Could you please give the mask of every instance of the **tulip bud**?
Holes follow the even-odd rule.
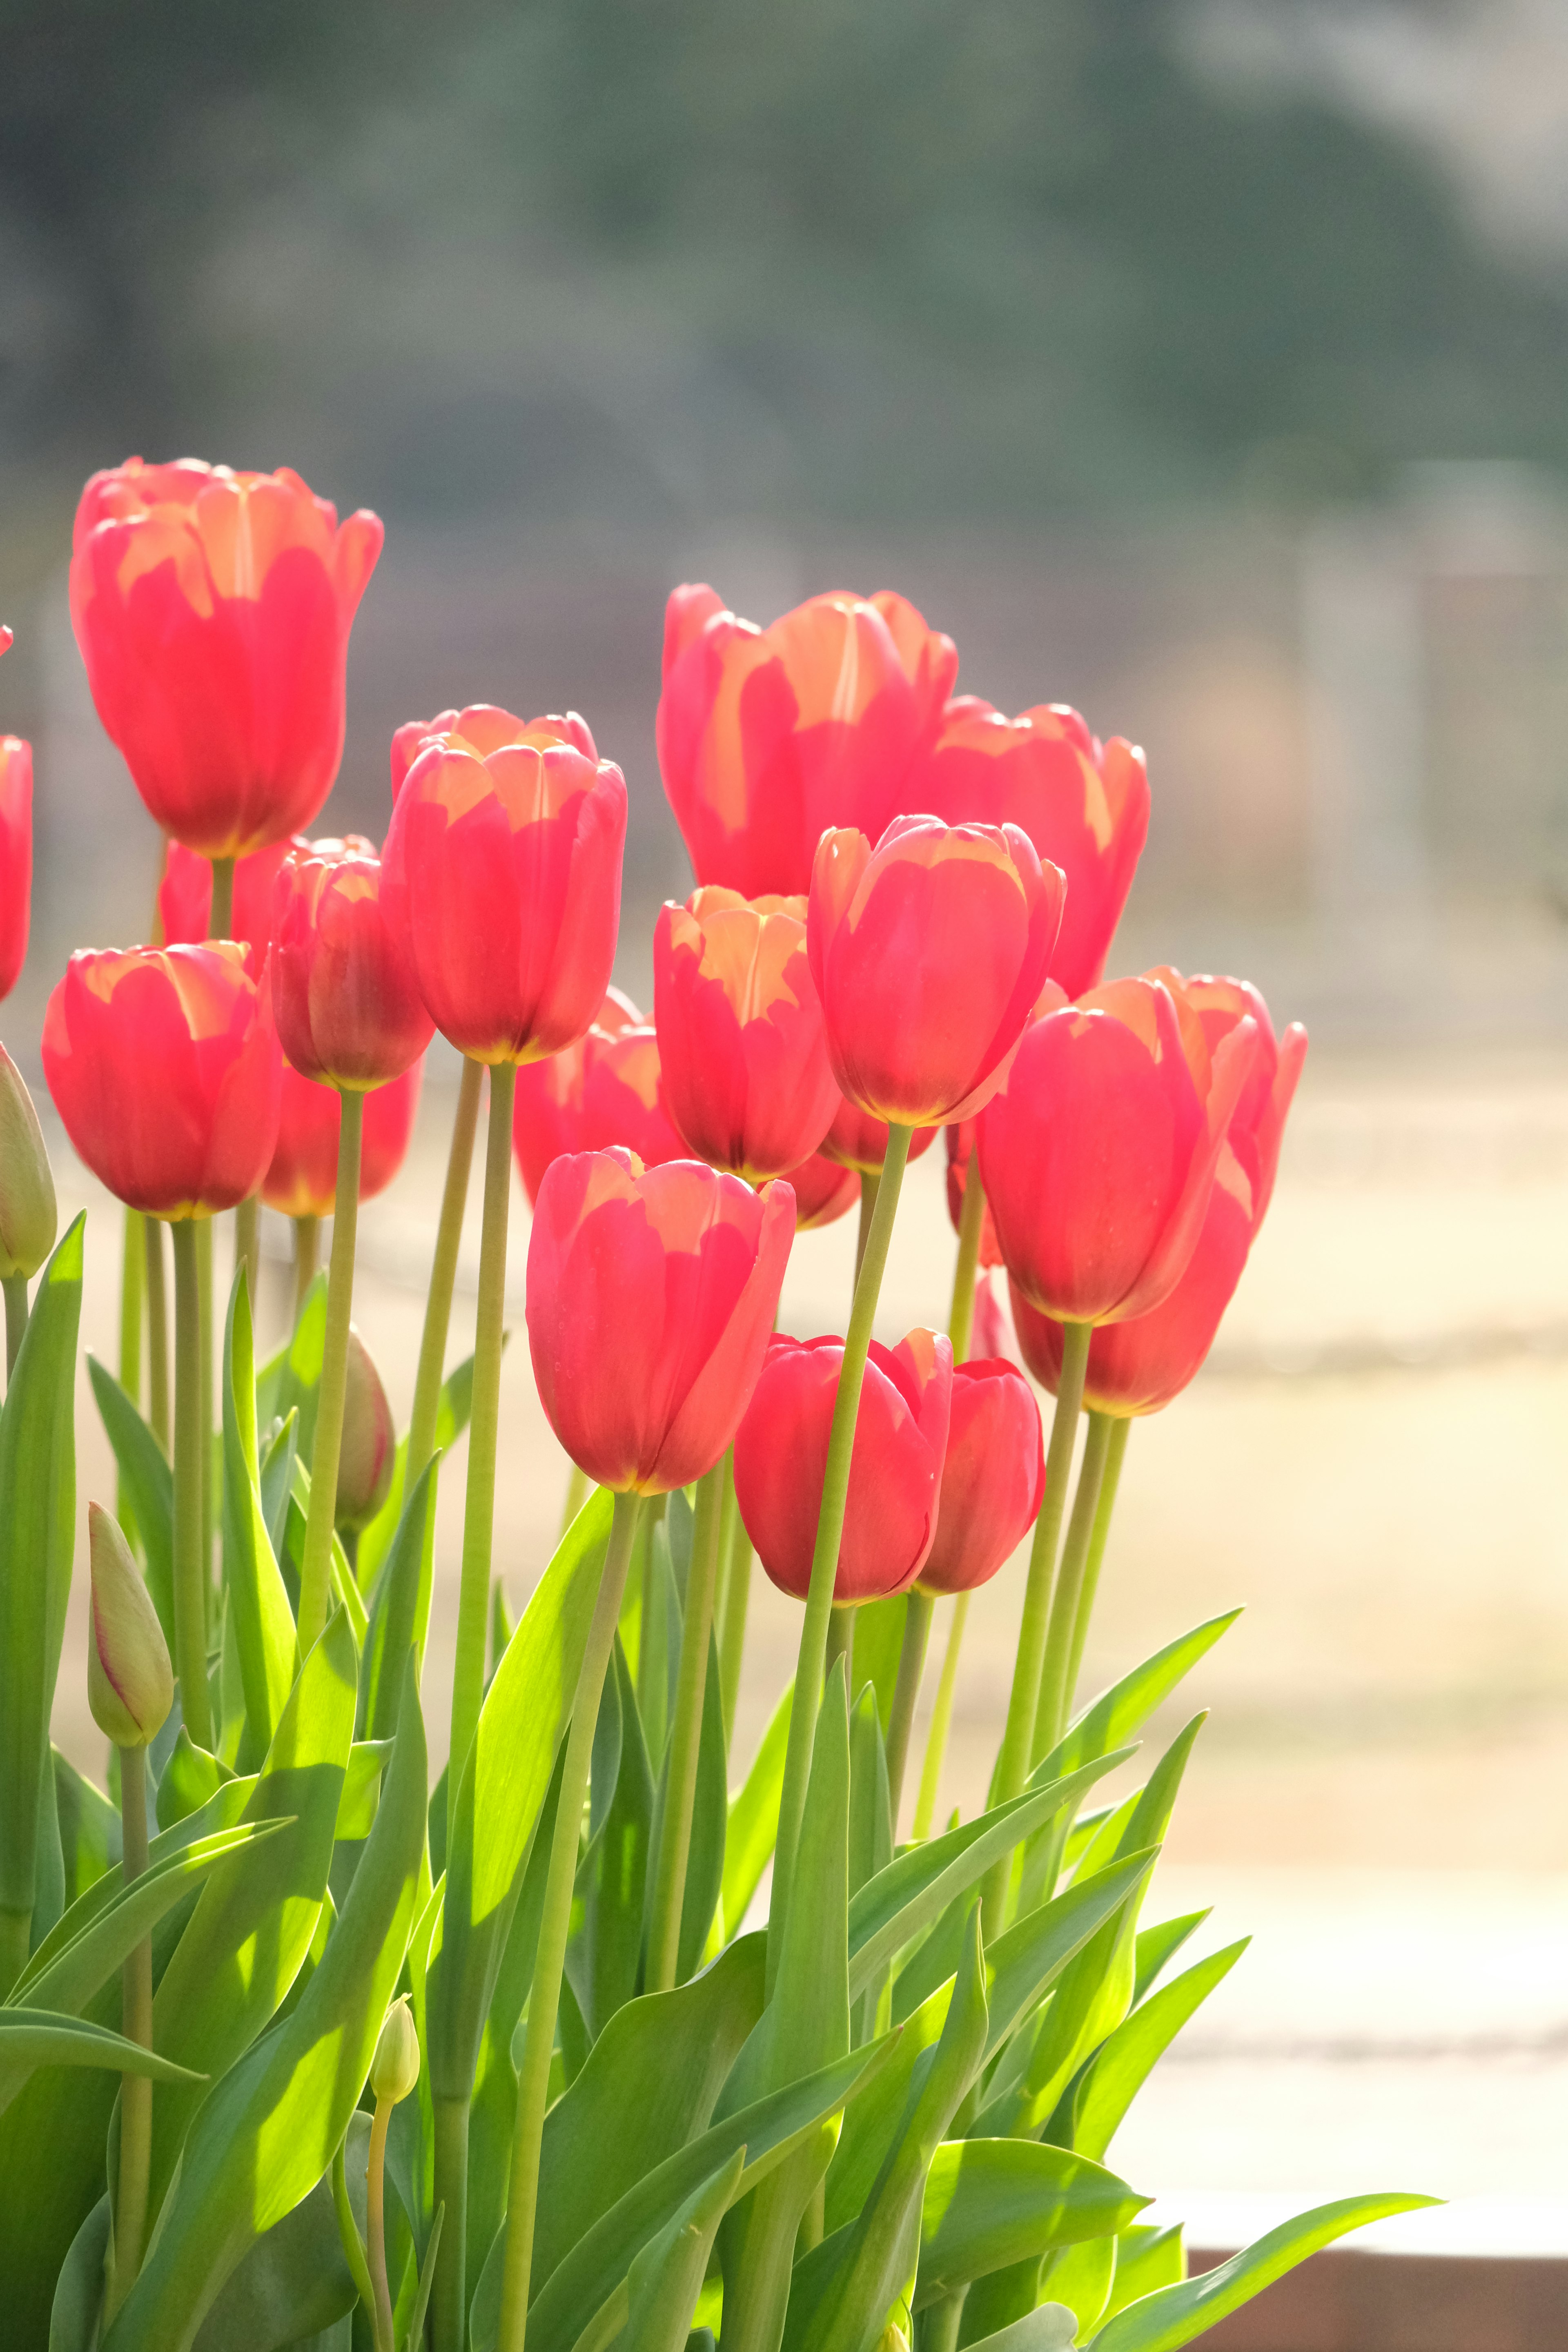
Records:
[[[392,1482],[396,1447],[396,1433],[392,1410],[379,1373],[355,1327],[350,1326],[335,1517],[339,1528],[359,1529],[370,1522],[384,1505]]]
[[[399,2103],[414,2091],[419,2076],[421,2059],[417,2032],[405,1998],[397,2000],[387,2012],[372,2063],[370,2084],[377,2102]]]
[[[910,2352],[909,2340],[902,2328],[896,2322],[889,2322],[879,2342],[879,2352]]]
[[[118,1748],[142,1748],[151,1743],[166,1719],[173,1701],[174,1683],[168,1649],[153,1605],[121,1529],[110,1514],[94,1502],[89,1505],[90,1591],[88,1697],[96,1724]]]
[[[0,1045],[0,1277],[32,1276],[44,1264],[54,1245],[57,1230],[57,1205],[52,1173],[35,1107],[17,1067]]]

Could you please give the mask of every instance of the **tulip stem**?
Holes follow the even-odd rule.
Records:
[[[211,859],[212,885],[208,927],[209,940],[228,940],[232,931],[235,859],[231,857]]]
[[[732,1740],[743,1657],[752,1556],[752,1548],[735,1500],[731,1454],[726,1504],[734,1505],[730,1531],[720,1637],[720,1662],[726,1754]]]
[[[153,2084],[150,2079],[127,2074],[121,2080],[118,2190],[113,2224],[113,2269],[107,2299],[107,2316],[112,2317],[135,2281],[141,2263],[148,2206]],[[122,1884],[127,1890],[148,1866],[145,1748],[136,1746],[119,1748],[123,1850]],[[126,2039],[150,2050],[153,2043],[153,1975],[151,1934],[142,1937],[127,1957],[122,1967],[122,2032]]]
[[[367,2171],[367,2254],[374,2297],[374,2333],[375,2352],[395,2352],[392,2305],[388,2279],[384,2230],[384,2167],[386,2142],[395,2103],[391,2098],[377,2098],[369,2139]]]
[[[198,1267],[198,1237],[195,1219],[180,1219],[169,1223],[174,1265],[175,1313],[173,1575],[175,1627],[174,1661],[184,1727],[196,1747],[211,1751],[212,1727],[206,1666],[206,1577],[203,1549],[203,1453],[206,1423],[202,1399],[202,1298]]]
[[[912,1132],[909,1127],[893,1123],[854,1294],[832,1420],[809,1586],[803,1622],[783,1781],[772,1893],[767,1959],[767,1988],[771,1991],[783,1949],[784,1922],[822,1693],[825,1661],[859,1402],[868,1347]]]
[[[119,1379],[133,1404],[141,1402],[142,1333],[145,1266],[144,1229],[149,1222],[141,1212],[127,1208],[124,1213],[124,1223],[119,1344]]]
[[[203,1592],[205,1597],[209,1587],[216,1517],[212,1452],[214,1422],[213,1278],[213,1222],[210,1216],[195,1220],[195,1241],[199,1307],[198,1408],[201,1417],[199,1464],[201,1486],[201,1549]]]
[[[635,1493],[618,1494],[594,1615],[574,1696],[552,1842],[520,2074],[507,2210],[507,2234],[496,2352],[524,2352],[543,2125],[577,1863],[582,1818],[605,1675],[610,1659],[642,1498]]]
[[[246,1269],[248,1302],[254,1330],[259,1323],[258,1293],[260,1264],[260,1197],[252,1193],[238,1203],[235,1212],[235,1252],[237,1267],[242,1264]]]
[[[896,1845],[900,1809],[914,1716],[923,1673],[934,1604],[933,1600],[915,1586],[907,1593],[905,1623],[886,1743],[890,1820]]]
[[[679,1979],[679,1949],[718,1574],[728,1455],[699,1481],[681,1640],[675,1712],[671,1730],[650,1916],[645,1990],[654,1993],[673,1989]]]
[[[358,1090],[340,1089],[342,1109],[323,1354],[310,1475],[310,1498],[300,1570],[298,1633],[300,1657],[308,1654],[323,1630],[327,1619],[352,1309],[364,1095]]]
[[[852,1681],[854,1659],[855,1612],[851,1606],[836,1604],[831,1609],[824,1656],[824,1678],[830,1675],[840,1658],[844,1660],[846,1692],[849,1690]]]
[[[985,1202],[976,1150],[972,1150],[966,1173],[959,1230],[959,1244],[950,1315],[949,1330],[955,1367],[969,1355],[981,1241],[984,1226]]]
[[[163,1221],[149,1215],[143,1221],[145,1232],[144,1269],[148,1337],[148,1423],[167,1454],[170,1446],[168,1323]]]
[[[313,1215],[305,1215],[294,1218],[294,1300],[293,1325],[297,1327],[318,1270],[320,1249],[320,1219]]]
[[[418,1361],[407,1446],[405,1493],[411,1492],[434,1451],[454,1286],[470,1176],[484,1066],[465,1057],[455,1113]]]
[[[461,1774],[477,1729],[483,1696],[485,1646],[492,1557],[495,1479],[511,1172],[511,1139],[516,1066],[508,1061],[490,1068],[482,1227],[470,1427],[448,1758],[448,1851],[453,1842]]]
[[[447,2214],[437,2254],[431,2308],[432,2331],[437,2352],[464,2352],[467,2337],[467,2200],[471,2103],[469,2098],[437,2095],[433,2099],[433,2160],[435,2201]]]
[[[1116,1501],[1124,1454],[1132,1422],[1127,1415],[1113,1416],[1104,1463],[1094,1524],[1076,1613],[1065,1688],[1064,1723],[1070,1720],[1100,1571]]]
[[[881,1180],[878,1173],[862,1170],[860,1176],[860,1202],[856,1250],[855,1277],[858,1284],[868,1247]]]
[[[28,1318],[28,1293],[26,1274],[21,1272],[3,1277],[5,1307],[7,1383],[14,1372]]]
[[[971,1595],[966,1590],[956,1596],[930,1727],[911,1833],[915,1841],[923,1841],[931,1834],[952,1718],[959,1660]]]
[[[1096,1520],[1112,1423],[1110,1416],[1090,1411],[1081,1465],[1049,1619],[1031,1758],[1032,1769],[1058,1742],[1064,1729],[1068,1701],[1068,1680],[1072,1646]]]
[[[1007,1717],[993,1781],[992,1802],[1002,1802],[1020,1793],[1029,1770],[1040,1695],[1053,1576],[1070,1475],[1092,1325],[1068,1321],[1063,1325],[1063,1355],[1046,1467],[1046,1480],[1032,1545]],[[984,1935],[989,1943],[1001,1928],[1010,1868],[1005,1857],[992,1872],[984,1890]]]

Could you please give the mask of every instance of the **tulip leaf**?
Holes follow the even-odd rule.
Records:
[[[218,2078],[247,2050],[283,2001],[311,1947],[326,1887],[353,1729],[355,1671],[352,1637],[342,1613],[336,1612],[304,1663],[244,1813],[248,1822],[292,1817],[291,1824],[261,1846],[229,1856],[209,1877],[154,1997],[154,2037],[158,2046]],[[157,2213],[196,2102],[177,2092],[154,2103],[150,2213]]]
[[[1108,2312],[1112,2296],[1120,2245],[1118,2237],[1107,2235],[1075,2242],[1054,2255],[1041,2271],[1041,2291],[1072,2313],[1079,2340],[1087,2341]]]
[[[1042,2305],[998,2332],[969,2341],[964,2352],[1072,2352],[1077,2341],[1076,2315],[1067,2307],[1055,2304]]]
[[[893,1857],[893,1829],[884,1738],[875,1685],[868,1681],[862,1687],[852,1709],[850,1735],[850,1802],[848,1848],[848,1883],[851,1897],[890,1864]],[[889,1980],[885,1969],[868,1984],[853,2007],[852,2038],[858,2043],[876,2038]]]
[[[1096,2352],[1176,2352],[1247,2303],[1312,2253],[1355,2229],[1390,2216],[1431,2206],[1440,2200],[1420,2195],[1387,2194],[1353,2197],[1316,2207],[1283,2224],[1215,2268],[1140,2298],[1115,2314],[1090,2339]]]
[[[199,2323],[251,2246],[301,2203],[328,2171],[363,2087],[407,1947],[423,1853],[427,1778],[423,1722],[411,1661],[385,1790],[348,1900],[297,2008],[215,2083],[196,2117],[142,2272],[104,2340],[104,2352],[173,2352],[190,2344]]]
[[[1135,2005],[1142,2000],[1175,1954],[1211,1915],[1212,1906],[1141,1929],[1136,1938],[1134,1955],[1135,1969],[1133,2000]]]
[[[131,1397],[108,1368],[89,1350],[85,1361],[99,1411],[134,1519],[142,1549],[148,1590],[171,1648],[174,1641],[173,1588],[173,1471],[163,1448]]]
[[[156,1805],[160,1829],[166,1830],[200,1810],[232,1775],[217,1757],[195,1746],[183,1724],[159,1780]]]
[[[298,1648],[292,1608],[272,1548],[259,1484],[250,1307],[243,1262],[236,1272],[226,1320],[222,1376],[222,1521],[225,1588],[243,1686],[246,1725],[237,1760],[241,1769],[255,1769],[268,1751],[294,1680]]]
[[[9,1934],[29,1939],[34,1912],[43,1784],[50,1756],[48,1731],[70,1584],[75,1515],[74,1376],[83,1267],[83,1218],[79,1215],[50,1257],[39,1283],[0,1413],[0,1919],[9,1917]]]
[[[349,1619],[356,1651],[363,1650],[368,1629],[368,1616],[361,1591],[347,1560],[340,1535],[334,1530],[331,1543],[330,1560],[332,1597]],[[308,1520],[311,1474],[297,1454],[293,1465],[286,1543],[296,1565],[302,1557],[305,1529]]]
[[[95,2352],[103,2293],[110,2229],[110,2200],[106,2191],[98,2200],[73,2237],[56,2284],[48,2327],[48,2352]]]
[[[201,2085],[206,2079],[100,2024],[35,2006],[0,2006],[0,2113],[9,2106],[31,2074],[44,2067],[87,2067],[142,2075],[164,2084]]]
[[[1141,2085],[1179,2032],[1240,1958],[1250,1939],[1245,1937],[1200,1961],[1131,2012],[1101,2045],[1079,2079],[1071,2104],[1069,2144],[1080,2153],[1101,2158]]]
[[[369,1591],[383,1567],[402,1518],[406,1471],[407,1436],[397,1444],[391,1486],[381,1509],[360,1532],[356,1571],[362,1591]],[[468,1425],[470,1415],[473,1381],[473,1359],[471,1355],[459,1363],[444,1381],[438,1402],[434,1444],[436,1454],[447,1454]]]
[[[925,2186],[915,2307],[922,2308],[982,2276],[1041,2255],[1053,2248],[1087,2240],[1115,2237],[1149,2202],[1111,2172],[1077,2153],[1024,2138],[950,2139],[935,2151]]]
[[[119,1809],[91,1782],[86,1779],[57,1748],[52,1750],[57,1813],[61,1838],[66,1907],[69,1906],[121,1858],[121,1831]]]
[[[721,1897],[727,1812],[727,1754],[717,1641],[710,1634],[688,1859],[678,1945],[677,1975],[683,1981],[698,1966]],[[658,1853],[671,1748],[667,1740],[651,1830],[652,1853]],[[651,1907],[652,1885],[647,1891]]]
[[[747,2154],[743,2147],[736,2149],[688,2200],[667,2226],[641,2248],[627,2273],[626,2342],[639,2352],[684,2352],[720,2221],[737,2194]]]
[[[431,1969],[429,2066],[435,2095],[467,2099],[531,1841],[554,1766],[557,1747],[573,1703],[609,1530],[613,1497],[601,1490],[576,1517],[531,1596],[485,1700],[472,1749],[463,1768],[447,1876],[442,1948]]]
[[[869,1683],[874,1690],[879,1721],[885,1737],[890,1718],[908,1610],[907,1595],[900,1594],[859,1606],[854,1610],[853,1684],[858,1691]]]
[[[679,1491],[668,1497],[664,1516],[652,1526],[643,1575],[643,1601],[638,1632],[637,1696],[645,1738],[656,1777],[661,1770],[677,1699],[683,1613],[681,1595],[683,1585],[675,1573],[678,1545],[684,1560],[689,1561],[691,1513]]]
[[[618,1636],[601,1703],[601,1727],[613,1712],[617,1724],[614,1777],[605,1792],[607,1802],[579,1867],[576,1888],[583,1906],[583,1925],[568,1948],[567,1966],[573,1987],[591,2035],[597,2036],[618,2010],[636,1994],[641,1958],[647,1870],[654,1817],[654,1790],[629,1668]],[[593,1786],[598,1793],[600,1740],[595,1739]]]
[[[794,1687],[793,1680],[779,1700],[742,1786],[730,1804],[727,1820],[721,1903],[723,1930],[729,1937],[738,1933],[774,1848]]]
[[[297,1447],[308,1465],[312,1455],[321,1378],[324,1359],[327,1313],[327,1276],[322,1271],[313,1278],[290,1337],[260,1369],[257,1378],[257,1413],[259,1425],[268,1428],[275,1420],[287,1420],[291,1412],[299,1414]]]
[[[1166,2285],[1178,2283],[1186,2276],[1186,2264],[1181,2223],[1164,2227],[1135,2224],[1119,2234],[1112,2291],[1104,2315],[1108,2319],[1126,2305]]]
[[[284,1559],[299,1432],[298,1411],[291,1411],[271,1438],[260,1464],[259,1485],[269,1544],[280,1569]]]
[[[1115,1748],[1121,1748],[1243,1612],[1237,1607],[1204,1622],[1151,1656],[1082,1711],[1033,1776],[1037,1780],[1046,1771],[1063,1776]]]
[[[439,1461],[437,1454],[421,1474],[406,1507],[401,1514],[373,1595],[361,1671],[359,1706],[363,1736],[388,1739],[395,1734],[395,1709],[404,1682],[404,1664],[415,1647],[422,1612],[421,1600],[425,1561]]]

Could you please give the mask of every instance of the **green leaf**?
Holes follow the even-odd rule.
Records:
[[[1112,2297],[1120,2240],[1112,2236],[1102,2236],[1068,2246],[1052,2259],[1042,2274],[1043,2289],[1054,2301],[1073,2312],[1079,2340],[1088,2341],[1108,2310]]]
[[[89,2067],[142,2075],[165,2084],[201,2084],[205,2079],[103,2026],[36,2007],[0,2007],[0,2113],[12,2103],[30,2075],[42,2067]]]
[[[219,1759],[205,1749],[196,1748],[183,1724],[158,1783],[157,1815],[161,1830],[166,1830],[202,1809],[232,1775]]]
[[[241,1769],[254,1770],[268,1751],[294,1682],[298,1647],[293,1613],[269,1538],[259,1483],[250,1307],[242,1264],[236,1271],[226,1321],[222,1373],[222,1525],[225,1586],[244,1694],[246,1728],[237,1760]]]
[[[665,2229],[641,2247],[628,2273],[627,2343],[640,2352],[684,2352],[720,2221],[736,2196],[745,2160],[745,2150],[740,2147],[693,2193]]]
[[[257,1409],[259,1423],[269,1427],[274,1420],[287,1420],[291,1411],[299,1413],[298,1447],[307,1465],[311,1458],[326,1333],[327,1280],[324,1270],[313,1278],[290,1339],[262,1367],[257,1379]]]
[[[1072,2352],[1077,2340],[1076,2315],[1063,2305],[1046,2303],[998,2332],[970,2342],[966,2352]]]
[[[381,1511],[360,1533],[357,1570],[362,1591],[371,1590],[389,1551],[402,1518],[406,1469],[406,1435],[398,1444],[391,1486]],[[468,1424],[471,1412],[473,1359],[470,1354],[447,1377],[440,1392],[433,1449],[435,1454],[447,1454]]]
[[[1218,2267],[1141,2298],[1112,2316],[1091,2339],[1095,2352],[1175,2352],[1247,2302],[1312,2253],[1355,2229],[1391,2215],[1428,2207],[1442,2200],[1421,2195],[1386,2194],[1348,2198],[1315,2208],[1278,2227]]]
[[[1102,2158],[1139,2088],[1179,2032],[1240,1958],[1250,1939],[1243,1938],[1194,1966],[1130,2014],[1102,2044],[1079,2082],[1073,2103],[1071,2145],[1081,2153]]]
[[[583,1906],[583,1925],[568,1947],[567,1971],[590,2034],[596,2037],[617,2011],[636,1994],[642,1951],[647,1879],[654,1811],[652,1779],[637,1712],[633,1681],[618,1635],[601,1705],[601,1725],[614,1712],[617,1724],[615,1774],[607,1788],[608,1804],[592,1835],[577,1875],[577,1892]],[[599,1741],[596,1738],[593,1786],[599,1790]]]
[[[1134,2005],[1142,2001],[1174,1955],[1211,1915],[1211,1907],[1156,1924],[1139,1931],[1135,1945]]]
[[[1115,1748],[1121,1748],[1243,1612],[1236,1608],[1199,1625],[1150,1657],[1093,1703],[1075,1721],[1036,1773],[1066,1774]]]
[[[431,1970],[428,2061],[434,2095],[467,2099],[526,1857],[574,1694],[609,1532],[613,1498],[601,1490],[574,1520],[531,1597],[485,1699],[472,1750],[463,1769],[447,1874],[442,1949]]]
[[[753,1897],[775,1843],[794,1686],[793,1680],[779,1700],[742,1787],[729,1806],[721,1903],[723,1932],[730,1937],[738,1933]]]
[[[375,1815],[382,1775],[393,1749],[392,1738],[354,1742],[350,1751],[335,1829],[335,1842],[357,1842],[367,1838]]]
[[[1076,2153],[1021,2138],[947,2140],[935,2153],[927,2180],[922,2215],[917,2308],[936,2301],[981,2276],[1040,2255],[1054,2247],[1116,2234],[1150,2202],[1110,2172]]]
[[[1153,2225],[1135,2225],[1119,2234],[1114,2278],[1105,2316],[1113,2316],[1118,2310],[1163,2286],[1183,2281],[1187,2272],[1181,2223],[1163,2228]]]
[[[57,1811],[61,1838],[66,1904],[68,1908],[121,1858],[121,1832],[119,1809],[56,1748],[52,1751]]]
[[[56,2284],[48,2327],[48,2352],[94,2352],[104,2291],[110,2224],[109,2196],[106,2191],[89,2211],[72,2241]]]
[[[71,1572],[76,1496],[73,1400],[76,1348],[82,1287],[83,1218],[79,1215],[57,1247],[41,1277],[0,1415],[0,1909],[28,1924],[34,1913],[41,1793],[49,1761],[48,1725],[57,1679]]]
[[[678,1947],[677,1974],[683,1980],[697,1969],[721,1897],[727,1812],[727,1759],[717,1642],[710,1634],[692,1810],[692,1821]],[[658,1852],[665,1789],[670,1759],[670,1744],[667,1741],[651,1828],[652,1852]],[[652,1885],[646,1892],[651,1907]]]
[[[425,2319],[431,2294],[445,2217],[445,2203],[436,2208],[432,2220],[427,2245],[419,2273],[407,2330],[404,2341],[405,2352],[414,2352],[424,2344]]]
[[[853,1677],[857,1692],[869,1681],[874,1690],[879,1723],[885,1736],[889,1722],[908,1609],[907,1596],[901,1594],[858,1607],[854,1612]]]
[[[406,1507],[400,1516],[372,1600],[361,1675],[360,1712],[363,1737],[390,1739],[395,1733],[395,1709],[403,1686],[405,1660],[418,1647],[417,1636],[428,1605],[425,1571],[440,1455],[437,1454],[422,1472]]]
[[[407,1946],[424,1846],[426,1766],[424,1729],[411,1664],[384,1797],[343,1911],[297,2008],[216,2081],[193,2124],[180,2168],[139,2277],[105,2338],[104,2352],[180,2352],[250,2246],[294,2209],[326,2173],[363,2089]]]
[[[677,1697],[682,1622],[681,1589],[675,1573],[677,1538],[683,1562],[689,1559],[691,1514],[679,1492],[668,1496],[665,1513],[652,1527],[644,1574],[644,1603],[639,1629],[637,1694],[645,1737],[656,1776],[662,1770],[665,1750]]]
[[[197,2330],[192,2352],[279,2352],[321,2332],[353,2308],[359,2293],[341,2244],[331,2169],[292,2210],[257,2240],[223,2286]],[[371,2118],[357,2114],[349,2123],[346,2183],[356,2226],[363,2230],[366,2215],[366,2171]]]
[[[89,1350],[86,1359],[89,1382],[133,1515],[142,1549],[148,1588],[168,1643],[174,1644],[173,1561],[173,1472],[166,1454],[134,1402],[112,1373]]]
[[[269,1441],[260,1466],[259,1484],[269,1544],[280,1568],[283,1560],[298,1446],[299,1423],[297,1412],[291,1411]]]

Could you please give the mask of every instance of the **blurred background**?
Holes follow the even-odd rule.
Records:
[[[1568,2193],[1561,2120],[1568,2076],[1568,16],[1555,0],[334,0],[0,1],[0,608],[18,637],[0,673],[0,725],[36,742],[38,843],[34,950],[4,1027],[30,1071],[44,999],[71,945],[145,936],[159,844],[89,703],[65,609],[70,515],[85,473],[132,452],[294,467],[342,508],[374,505],[388,538],[354,633],[344,772],[321,828],[384,831],[391,729],[466,698],[584,710],[632,790],[622,979],[645,1002],[653,908],[689,884],[652,751],[664,593],[698,576],[760,622],[821,587],[897,585],[960,643],[963,687],[1008,708],[1062,699],[1148,747],[1155,813],[1117,960],[1245,971],[1315,1037],[1273,1213],[1212,1365],[1190,1396],[1135,1435],[1090,1667],[1101,1678],[1220,1607],[1248,1607],[1197,1683],[1215,1709],[1175,1821],[1172,1907],[1222,1895],[1215,1933],[1265,1932],[1156,2086],[1136,2152],[1151,2185],[1336,2189],[1385,2179],[1467,2194]],[[416,1159],[366,1220],[360,1320],[405,1408],[452,1078],[434,1058]],[[564,1478],[514,1344],[496,1554],[519,1602],[549,1552]],[[976,1805],[1011,1663],[1017,1570],[986,1595],[962,1687],[951,1799]],[[934,1154],[915,1172],[886,1304],[889,1331],[943,1317],[952,1261]],[[842,1324],[849,1234],[804,1240],[790,1278],[797,1328]],[[794,1617],[761,1603],[747,1695],[754,1731],[788,1669]],[[111,1352],[117,1223],[93,1219],[88,1339]],[[57,1733],[93,1759],[73,1645]],[[107,1474],[86,1405],[83,1484]],[[460,1482],[448,1480],[442,1539],[452,1562]],[[59,1142],[67,1204],[93,1196]]]

